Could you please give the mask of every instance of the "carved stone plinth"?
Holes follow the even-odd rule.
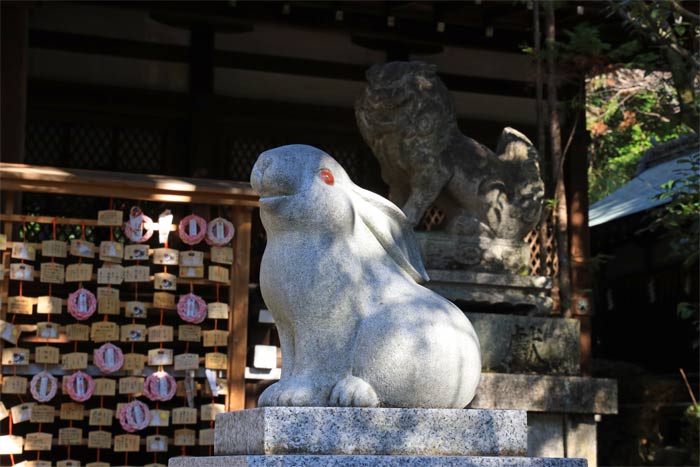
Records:
[[[580,322],[575,319],[557,317],[542,317],[524,316],[496,313],[476,313],[466,312],[467,316],[472,323],[480,339],[482,356],[482,367],[485,372],[518,373],[531,373],[555,375],[578,375],[580,370]]]
[[[485,236],[470,236],[450,234],[445,232],[417,232],[416,237],[426,269],[456,270],[466,270],[474,272],[481,272],[520,275],[526,274],[529,270],[530,250],[528,245],[521,240],[497,238]]]
[[[495,274],[464,271],[442,270],[427,270],[431,281],[426,285],[434,291],[452,301],[480,305],[497,305],[524,308],[531,314],[542,315],[549,315],[552,310],[552,300],[549,295],[552,285],[551,278],[536,276],[523,276],[504,274]]]

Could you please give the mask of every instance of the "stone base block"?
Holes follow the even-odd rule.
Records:
[[[523,316],[495,313],[477,313],[465,312],[481,341],[482,369],[487,372],[522,373],[535,373],[553,375],[579,375],[580,345],[580,324],[579,320],[557,317],[541,317]]]
[[[307,407],[266,407],[219,414],[216,419],[215,454],[222,455],[322,454],[326,455],[459,456],[514,456],[525,455],[527,448],[527,419],[525,411],[493,410],[370,408]]]
[[[476,457],[454,456],[335,456],[313,455],[293,455],[249,456],[236,456],[192,457],[174,457],[169,460],[169,467],[587,467],[586,459],[563,459],[541,458],[511,457]]]

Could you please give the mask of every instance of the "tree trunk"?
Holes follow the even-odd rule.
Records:
[[[700,121],[700,116],[697,108],[695,104],[695,92],[692,81],[693,77],[687,70],[683,59],[679,54],[670,48],[664,47],[663,52],[667,61],[678,96],[680,111],[680,120],[693,131],[697,132]]]
[[[569,255],[568,224],[567,202],[563,172],[560,119],[558,108],[556,80],[555,54],[555,19],[553,2],[545,2],[546,26],[547,68],[548,73],[547,80],[547,100],[548,104],[552,170],[552,180],[554,184],[556,235],[557,242],[559,305],[560,312],[567,316],[571,316],[571,289]]]

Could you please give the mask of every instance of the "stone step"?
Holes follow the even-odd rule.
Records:
[[[578,414],[617,414],[617,381],[613,379],[582,377],[515,374],[483,373],[474,399],[468,407],[475,409],[494,409],[523,410],[529,412],[540,412]]]
[[[169,460],[169,467],[588,467],[585,459],[505,457],[432,456],[368,456],[364,455],[352,456],[330,455],[271,455],[267,456],[247,455],[235,456],[189,457],[174,457]]]
[[[216,419],[215,438],[215,455],[262,455],[285,454],[439,456],[524,456],[527,449],[527,420],[525,411],[495,410],[377,408],[300,407],[267,407],[219,414]]]
[[[426,272],[430,278],[427,287],[451,301],[470,304],[505,305],[530,308],[537,314],[543,316],[551,314],[553,303],[549,295],[552,285],[550,278],[537,276],[521,276],[509,274],[499,274],[465,271],[430,269]]]

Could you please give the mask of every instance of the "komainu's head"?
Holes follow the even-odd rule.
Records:
[[[393,124],[402,133],[427,133],[439,128],[451,127],[456,121],[453,101],[447,89],[438,76],[434,65],[418,61],[409,62],[391,62],[372,66],[366,73],[368,84],[355,105],[359,125]]]

